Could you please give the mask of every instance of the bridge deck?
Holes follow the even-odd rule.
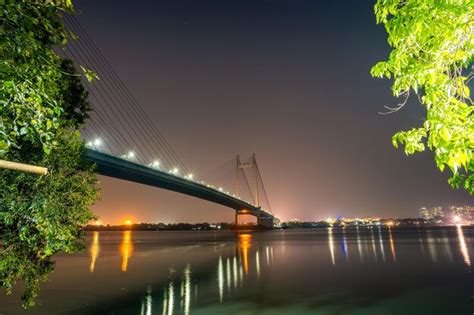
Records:
[[[244,201],[197,182],[192,181],[130,161],[91,149],[86,149],[84,155],[84,160],[94,163],[97,167],[96,172],[102,175],[115,178],[156,187],[177,192],[219,204],[223,205],[236,210],[240,213],[246,213],[260,217],[273,218],[273,215],[255,206]]]

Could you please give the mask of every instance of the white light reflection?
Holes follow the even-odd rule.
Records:
[[[163,305],[163,310],[162,315],[166,315],[167,313],[167,308],[168,304],[167,293],[166,288],[164,292]]]
[[[385,262],[386,261],[386,257],[384,249],[382,234],[380,226],[378,227],[379,243],[381,252],[383,261]]]
[[[459,242],[460,249],[463,257],[464,259],[465,264],[469,267],[471,266],[471,263],[468,248],[466,245],[465,239],[464,238],[464,234],[461,225],[457,225],[457,231]]]
[[[168,288],[168,304],[167,308],[168,312],[168,315],[172,315],[173,314],[174,304],[174,286],[173,282],[170,282]]]
[[[259,251],[256,251],[256,267],[257,277],[260,278],[260,262]]]
[[[243,269],[242,262],[243,261],[239,260],[240,264],[239,262],[239,275],[240,283],[240,287],[242,287],[243,281],[243,276],[244,272]]]
[[[231,282],[231,265],[230,260],[231,259],[227,258],[226,268],[227,282],[227,289],[230,290]]]
[[[421,235],[420,231],[418,231],[418,235],[420,247],[421,251],[423,256],[425,256],[424,242]]]
[[[450,245],[450,241],[448,237],[446,237],[446,236],[442,238],[442,241],[444,245],[444,248],[446,252],[446,254],[450,262],[452,263],[453,261],[452,249]],[[443,230],[443,235],[445,235],[445,233]]]
[[[437,251],[435,244],[436,240],[433,237],[431,233],[431,231],[427,231],[427,235],[428,249],[431,259],[434,263],[437,263],[438,258]]]
[[[234,288],[237,288],[238,282],[238,276],[237,263],[237,259],[234,255],[233,264],[233,278]]]
[[[147,295],[142,303],[141,314],[144,315],[152,315],[152,303],[153,305],[152,296],[152,290],[150,286],[147,289]]]
[[[343,253],[345,257],[346,261],[349,261],[349,256],[347,242],[345,231],[345,227],[343,227]]]
[[[266,260],[267,266],[270,266],[270,255],[269,248],[267,245],[265,249],[266,253]]]
[[[184,314],[187,315],[190,313],[191,295],[191,268],[189,264],[188,264],[184,272]]]
[[[373,253],[375,261],[376,263],[378,260],[376,248],[375,240],[373,232],[373,230],[371,227],[371,238]]]
[[[328,241],[329,249],[331,257],[332,265],[335,266],[335,259],[334,248],[333,237],[333,233],[332,228],[328,228]]]
[[[361,263],[365,262],[364,261],[364,257],[363,256],[361,240],[360,237],[359,228],[357,225],[356,229],[357,243],[359,255]]]
[[[222,303],[223,299],[224,289],[224,269],[221,256],[219,256],[218,269],[218,286],[220,302]]]

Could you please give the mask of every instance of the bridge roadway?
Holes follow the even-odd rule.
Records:
[[[273,215],[255,206],[237,198],[231,196],[218,190],[200,183],[189,180],[152,168],[98,151],[92,149],[86,148],[83,158],[87,161],[96,164],[96,172],[101,175],[160,188],[184,194],[215,203],[234,209],[236,212],[236,223],[239,215],[251,215],[256,217],[258,224],[270,229],[279,221]]]

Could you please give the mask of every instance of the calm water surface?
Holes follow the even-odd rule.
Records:
[[[56,256],[56,269],[47,283],[43,284],[36,308],[27,311],[21,310],[21,287],[17,287],[13,295],[7,296],[0,290],[0,314],[168,314],[418,314],[474,314],[474,281],[472,273],[474,230],[464,227],[449,228],[411,229],[361,228],[251,232],[91,232],[86,236],[87,250],[81,254]]]

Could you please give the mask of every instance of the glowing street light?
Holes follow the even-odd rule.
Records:
[[[100,147],[102,144],[102,140],[100,138],[96,138],[93,143],[95,147]]]
[[[192,173],[191,173],[187,175],[186,174],[185,179],[192,180],[193,180],[194,176]]]
[[[87,147],[90,147],[96,149],[100,148],[102,146],[103,142],[101,138],[96,138],[92,141],[88,141],[86,144]]]
[[[156,160],[154,161],[148,165],[148,166],[152,168],[157,169],[159,170],[160,168],[160,161],[158,160]]]
[[[174,167],[176,168],[174,168],[168,172],[171,174],[176,175],[180,172],[179,171],[178,168]]]
[[[135,152],[133,151],[129,151],[128,153],[122,156],[122,158],[129,160],[134,160],[135,158]]]

